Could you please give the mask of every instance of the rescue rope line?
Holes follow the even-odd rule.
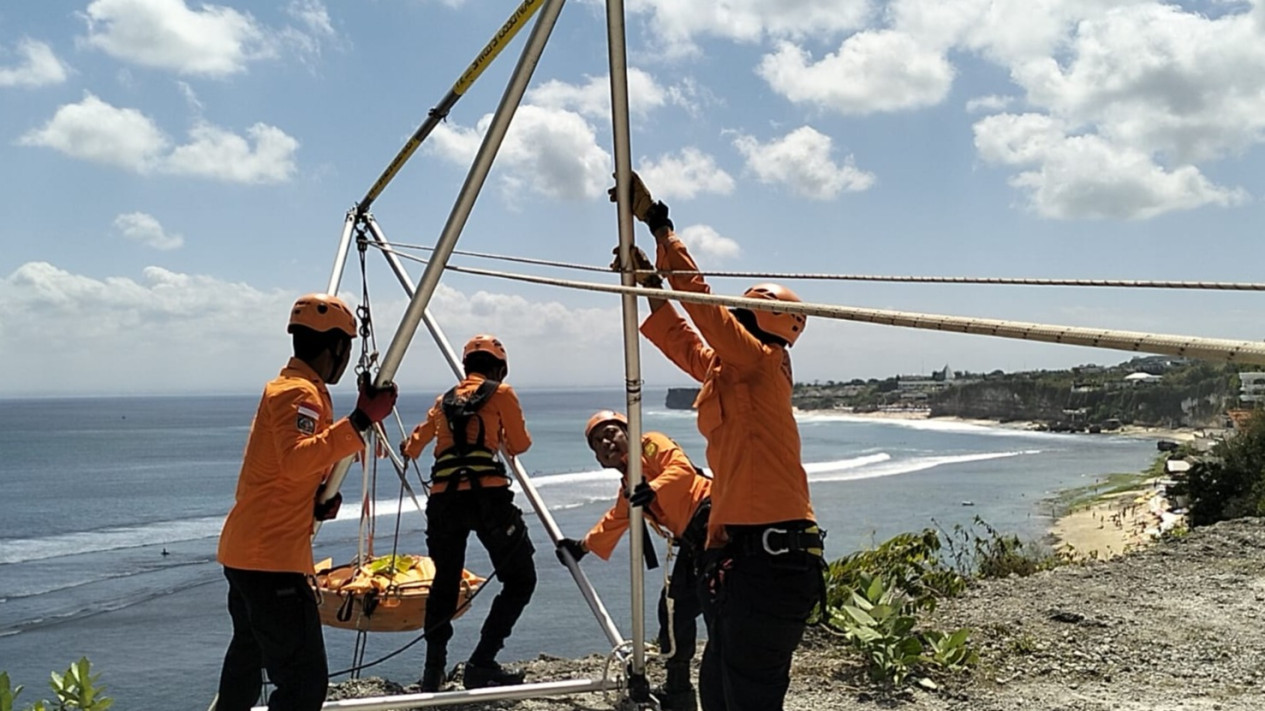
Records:
[[[771,302],[767,300],[584,282],[448,265],[456,272],[551,286],[616,294],[631,294],[674,301],[758,310],[798,313],[811,316],[920,329],[992,336],[996,337],[1188,357],[1212,361],[1265,365],[1265,342],[1250,341],[1044,324],[1028,322],[841,306],[804,302]]]
[[[776,272],[659,270],[660,275],[697,275],[709,277],[779,280],[822,280],[876,282],[1054,286],[1238,291],[1265,291],[1265,283],[1243,282],[1155,280],[1077,279],[1026,277],[970,277],[902,275],[876,275],[833,273],[780,273]],[[485,259],[594,272],[610,272],[609,267],[464,250],[453,250],[452,254]],[[411,244],[391,243],[390,248],[371,245],[384,251],[396,249],[416,249],[433,252],[433,247]],[[406,254],[394,252],[400,256],[410,258]]]

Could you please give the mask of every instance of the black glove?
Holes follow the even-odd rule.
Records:
[[[660,228],[666,227],[670,230],[674,230],[674,225],[671,219],[669,219],[669,209],[667,205],[661,201],[656,201],[646,212],[645,222],[653,234],[658,232]]]
[[[320,491],[319,488],[317,494],[318,499],[314,506],[314,518],[319,521],[324,521],[331,520],[335,518],[341,506],[342,500],[341,492],[336,492],[334,497],[323,503],[319,501]]]
[[[629,502],[631,506],[644,508],[650,505],[656,499],[656,491],[646,482],[642,480],[634,489],[632,493],[629,497]]]
[[[565,566],[567,563],[564,553],[569,553],[571,557],[578,563],[587,553],[580,541],[568,538],[563,538],[557,543],[556,550],[556,554],[560,562]]]

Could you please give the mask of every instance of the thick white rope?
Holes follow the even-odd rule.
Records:
[[[769,300],[602,284],[511,273],[448,265],[450,269],[457,272],[559,287],[617,294],[628,293],[683,302],[726,306],[756,310],[788,312],[837,319],[921,329],[952,332],[1185,357],[1214,361],[1265,365],[1265,342],[1249,341],[1043,324],[1027,322],[838,306],[805,302],[773,302]]]

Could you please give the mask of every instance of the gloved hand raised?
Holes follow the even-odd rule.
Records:
[[[647,213],[654,204],[654,200],[649,191],[636,172],[632,172],[631,189],[631,208],[633,216],[643,222],[647,222]],[[617,187],[612,187],[607,191],[611,202],[617,202]]]
[[[656,499],[656,491],[650,486],[648,482],[642,481],[634,489],[628,499],[631,506],[640,507],[647,507]]]
[[[342,497],[341,492],[336,492],[334,497],[323,503],[318,500],[321,492],[319,488],[317,494],[318,499],[314,506],[314,518],[319,521],[325,521],[334,519],[337,515],[340,509],[342,501]]]
[[[588,552],[580,541],[568,538],[563,538],[557,543],[556,550],[556,554],[560,562],[565,566],[567,562],[564,553],[569,553],[571,557],[578,563]]]
[[[655,267],[640,247],[632,246],[632,258],[635,283],[640,286],[651,288],[662,288],[662,277],[655,271]],[[610,270],[618,272],[625,271],[621,268],[619,254],[620,249],[618,246],[613,249],[614,259],[610,265]]]
[[[387,383],[383,388],[376,387],[369,381],[367,372],[362,374],[360,381],[360,389],[356,407],[349,417],[355,427],[362,431],[386,418],[392,411],[398,398],[398,389],[394,383]]]

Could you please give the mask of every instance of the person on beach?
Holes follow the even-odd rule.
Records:
[[[824,563],[821,531],[816,527],[791,399],[793,380],[788,350],[802,334],[807,319],[798,313],[683,303],[693,327],[666,300],[654,298],[640,331],[676,365],[703,385],[695,402],[698,429],[706,439],[706,457],[714,478],[711,489],[712,507],[699,589],[709,636],[700,666],[699,693],[703,711],[780,711],[789,685],[791,660],[812,609],[822,596]],[[657,265],[675,291],[711,293],[684,244],[676,237],[666,204],[655,201],[634,173],[630,195],[634,217],[648,225],[657,243]],[[793,291],[777,284],[760,284],[745,290],[743,297],[779,302],[800,302]],[[656,274],[638,271],[637,284],[653,288]],[[634,268],[641,270],[647,257],[634,253]]]
[[[216,711],[246,711],[257,703],[262,689],[262,668],[275,688],[267,702],[272,711],[313,711],[322,707],[326,695],[328,668],[315,595],[307,580],[314,572],[311,542],[315,522],[334,518],[342,501],[340,493],[324,504],[316,498],[335,463],[364,449],[361,433],[391,413],[398,395],[394,385],[377,390],[364,379],[354,411],[335,423],[327,384],[337,384],[348,365],[357,321],[345,303],[330,294],[310,294],[297,299],[291,310],[288,331],[292,334],[294,355],[278,377],[266,385],[250,430],[233,504],[220,535],[217,556],[229,585],[227,603],[234,633],[223,660]]]
[[[663,711],[693,711],[697,705],[696,694],[690,679],[690,665],[695,653],[698,615],[702,612],[697,593],[697,565],[704,548],[709,514],[711,481],[700,473],[677,443],[660,432],[647,432],[642,436],[641,457],[644,480],[629,496],[626,479],[622,482],[615,503],[581,540],[563,538],[558,545],[558,558],[565,564],[564,550],[577,562],[591,551],[606,561],[629,526],[629,505],[643,507],[649,523],[668,537],[678,552],[668,583],[661,592],[658,603],[659,643],[660,654],[665,655],[666,681],[653,690]],[[626,478],[629,447],[626,415],[606,409],[593,414],[586,424],[585,437],[599,464],[620,471]]]
[[[436,441],[430,494],[426,509],[428,553],[435,565],[436,573],[427,602],[425,620],[427,651],[421,682],[422,692],[438,691],[446,677],[447,647],[453,633],[451,619],[456,612],[468,536],[473,531],[486,549],[502,585],[481,630],[480,640],[463,668],[462,683],[467,689],[523,683],[524,670],[500,666],[495,658],[533,594],[537,580],[531,543],[521,511],[514,505],[509,476],[497,453],[502,447],[512,457],[529,450],[531,440],[516,393],[504,380],[508,372],[507,354],[501,342],[491,335],[476,335],[463,349],[464,380],[438,398],[425,419],[400,446],[403,455],[416,460],[432,439]]]

